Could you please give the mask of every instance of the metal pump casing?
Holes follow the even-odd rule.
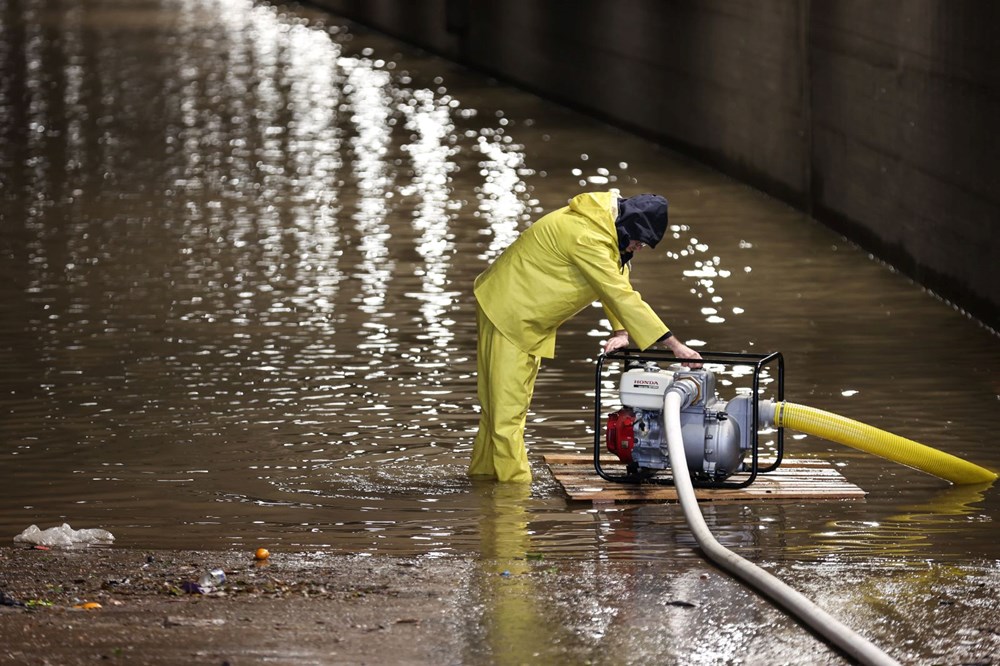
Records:
[[[683,383],[691,398],[680,414],[686,461],[691,474],[698,478],[718,481],[742,470],[745,453],[751,447],[752,409],[749,392],[743,392],[727,403],[717,398],[715,374],[706,369],[688,369],[678,365],[664,371],[654,363],[648,362],[641,366],[631,368],[622,374],[619,387],[622,410],[609,416],[607,432],[608,448],[635,471],[648,476],[671,467],[663,425],[663,410],[665,393],[676,383]]]

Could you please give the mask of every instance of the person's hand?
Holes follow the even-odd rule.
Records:
[[[675,357],[682,359],[702,359],[701,355],[696,351],[681,343],[674,335],[664,340],[664,344],[671,350]],[[684,362],[683,365],[690,368],[698,368],[702,367],[702,363],[692,362]]]
[[[604,353],[606,354],[619,349],[627,347],[629,343],[629,337],[627,331],[623,330],[614,331],[611,337],[606,342],[604,346]]]

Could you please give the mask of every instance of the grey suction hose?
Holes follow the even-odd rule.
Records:
[[[677,494],[688,525],[706,556],[725,570],[744,581],[760,593],[769,597],[832,644],[862,664],[899,666],[897,662],[869,641],[827,613],[803,595],[766,571],[722,546],[711,533],[701,514],[687,467],[679,411],[692,402],[695,395],[690,383],[678,380],[667,392],[664,401],[664,419],[670,460],[677,463],[671,465]]]

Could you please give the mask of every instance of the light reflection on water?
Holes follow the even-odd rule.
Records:
[[[996,339],[794,211],[642,142],[419,54],[399,55],[399,45],[241,0],[146,2],[117,18],[113,3],[96,19],[97,3],[52,8],[41,0],[4,5],[0,31],[0,114],[3,222],[0,345],[3,466],[15,481],[3,486],[0,528],[13,535],[32,522],[106,527],[125,545],[205,548],[249,545],[439,556],[480,550],[482,506],[464,472],[476,423],[473,279],[531,219],[583,188],[621,187],[626,193],[661,191],[671,199],[672,224],[664,261],[637,260],[635,284],[689,343],[706,349],[786,353],[791,399],[892,429],[995,468],[999,377]],[[810,558],[996,556],[989,525],[997,509],[996,491],[944,489],[934,480],[809,438],[795,437],[795,451],[845,461],[844,474],[873,493],[867,502],[710,506],[706,517],[721,541],[742,551]],[[532,495],[524,500],[527,549],[548,555],[630,559],[698,557],[676,506],[570,506],[535,456]],[[595,309],[561,331],[559,357],[542,369],[528,435],[532,453],[590,450],[594,355],[604,332]],[[719,381],[724,392],[746,380],[746,368],[734,368]]]

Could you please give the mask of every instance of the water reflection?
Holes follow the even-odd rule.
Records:
[[[521,198],[526,188],[520,176],[524,171],[523,156],[518,150],[521,146],[510,144],[510,136],[499,132],[484,131],[477,139],[477,147],[484,157],[479,163],[480,173],[485,183],[478,190],[481,195],[479,209],[488,221],[491,241],[486,251],[479,258],[490,261],[501,253],[517,236],[520,230],[520,222],[526,218],[528,205]]]
[[[451,158],[457,152],[455,130],[449,111],[458,102],[446,96],[437,100],[433,92],[427,89],[414,91],[410,100],[400,106],[406,116],[405,128],[415,132],[416,140],[402,147],[410,156],[413,169],[412,186],[401,189],[401,194],[418,197],[412,224],[421,235],[416,239],[415,248],[425,265],[415,271],[420,278],[420,289],[407,295],[422,302],[420,309],[424,319],[422,338],[427,339],[427,346],[441,352],[447,350],[454,335],[450,326],[454,322],[447,318],[450,307],[462,293],[449,287],[448,271],[454,246],[453,237],[449,229],[450,211],[459,208],[450,203],[450,188],[451,174],[457,167]],[[427,406],[431,413],[436,413],[432,406]]]
[[[990,522],[977,505],[982,503],[992,484],[945,487],[919,499],[900,503],[893,508],[902,512],[875,519],[841,518],[830,521],[824,530],[816,533],[816,542],[810,546],[793,547],[794,552],[836,560],[870,557],[880,559],[906,556],[910,557],[931,556],[936,542],[935,537],[945,538],[973,522]]]
[[[481,545],[480,552],[491,564],[484,569],[484,579],[478,582],[478,594],[483,600],[484,615],[482,622],[492,662],[500,664],[522,664],[536,662],[554,640],[554,631],[542,609],[537,607],[541,596],[534,588],[528,556],[532,552],[527,505],[531,488],[526,484],[497,484],[476,481],[472,489],[479,500]]]

